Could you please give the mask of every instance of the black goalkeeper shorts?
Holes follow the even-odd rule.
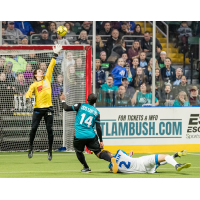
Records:
[[[83,152],[85,147],[86,145],[87,147],[91,152],[92,150],[95,154],[99,154],[97,153],[101,152],[100,146],[97,135],[94,138],[90,139],[79,139],[75,137],[74,138],[73,145],[75,150],[79,152]]]

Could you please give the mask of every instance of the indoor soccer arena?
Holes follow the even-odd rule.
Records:
[[[200,33],[200,21],[0,21],[0,154],[0,178],[200,178],[200,114],[199,110],[200,102],[200,55],[199,51]]]

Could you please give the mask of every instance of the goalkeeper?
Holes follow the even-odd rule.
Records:
[[[33,153],[33,144],[37,129],[42,118],[43,116],[45,121],[46,127],[48,134],[49,147],[48,152],[48,160],[51,161],[52,159],[52,152],[53,136],[53,132],[52,128],[53,124],[53,107],[51,99],[51,79],[54,67],[56,63],[56,59],[58,55],[62,49],[62,45],[56,45],[53,49],[54,55],[48,67],[46,74],[44,75],[43,71],[39,69],[34,70],[33,75],[33,77],[35,81],[34,83],[30,85],[30,87],[28,91],[25,95],[27,106],[28,108],[32,107],[32,105],[30,99],[32,97],[32,93],[34,93],[36,98],[32,119],[32,126],[30,134],[30,141],[28,153],[28,157],[32,159]]]

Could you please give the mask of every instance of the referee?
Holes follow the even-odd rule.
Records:
[[[33,93],[35,94],[36,100],[33,113],[32,120],[32,128],[31,128],[28,155],[29,159],[33,157],[33,144],[37,129],[42,118],[43,116],[45,121],[46,127],[48,134],[49,147],[48,152],[48,160],[51,161],[52,159],[52,152],[53,136],[53,132],[52,128],[53,124],[53,107],[51,97],[51,79],[54,67],[56,63],[56,58],[62,49],[62,45],[56,45],[53,49],[54,55],[48,67],[46,74],[44,75],[43,71],[39,69],[35,69],[33,73],[33,77],[35,81],[34,83],[30,85],[30,87],[28,91],[25,95],[27,106],[28,107],[32,107],[30,99],[31,98]]]

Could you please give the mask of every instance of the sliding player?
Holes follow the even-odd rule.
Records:
[[[37,129],[42,118],[43,116],[45,121],[46,127],[48,134],[49,147],[48,152],[48,160],[51,161],[52,159],[52,152],[53,136],[53,132],[52,128],[53,124],[53,107],[51,99],[51,79],[54,67],[56,63],[56,59],[58,55],[62,49],[62,45],[56,45],[53,49],[54,55],[48,67],[46,74],[44,75],[43,71],[39,69],[35,69],[33,73],[33,78],[34,76],[35,82],[31,84],[29,89],[25,96],[27,105],[27,107],[32,107],[30,99],[32,97],[32,93],[34,93],[36,98],[32,119],[32,126],[30,134],[30,141],[28,153],[28,157],[32,159],[33,153],[33,144]]]
[[[116,167],[116,163],[118,168],[118,172],[125,173],[156,173],[155,168],[156,170],[157,166],[162,165],[167,163],[172,165],[173,166],[174,166],[177,171],[181,171],[184,168],[188,168],[192,165],[189,163],[181,164],[177,163],[174,159],[176,157],[180,157],[187,154],[187,151],[185,150],[181,152],[178,152],[172,156],[165,154],[160,154],[144,156],[137,158],[133,158],[131,157],[133,153],[134,152],[130,152],[129,156],[123,151],[119,149],[114,157],[116,158],[116,162],[115,164],[113,159],[113,162],[114,166],[112,166],[112,162],[109,166],[110,171],[113,171],[113,173],[116,173],[117,168]],[[113,157],[111,153],[110,155],[112,157]]]
[[[81,171],[81,172],[86,173],[90,173],[91,171],[85,160],[84,153],[83,155],[84,148],[86,145],[89,150],[93,151],[96,156],[101,159],[103,159],[109,162],[112,162],[114,167],[117,167],[116,163],[116,159],[110,157],[110,152],[104,150],[102,151],[104,144],[103,144],[101,127],[100,124],[100,114],[98,110],[93,106],[96,102],[97,98],[95,94],[94,95],[93,93],[88,96],[87,103],[78,103],[72,106],[68,106],[65,101],[65,97],[63,93],[60,97],[60,99],[62,102],[63,109],[66,111],[76,111],[77,113],[75,121],[75,135],[73,143],[74,148],[78,159],[82,164],[84,167]],[[96,125],[97,135],[95,134],[94,127],[95,123]],[[98,138],[99,137],[100,142],[99,144]]]

